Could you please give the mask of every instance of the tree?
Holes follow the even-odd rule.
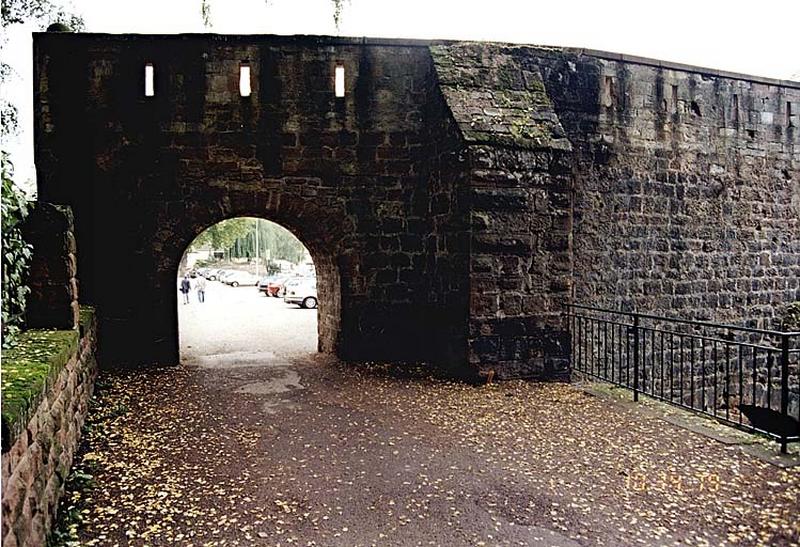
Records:
[[[200,5],[200,12],[205,27],[211,29],[213,26],[211,4],[211,0],[201,0]],[[334,9],[333,18],[336,29],[339,29],[343,11],[345,0],[329,0],[332,2]],[[269,0],[265,0],[266,3],[269,3]]]
[[[64,7],[49,0],[3,0],[0,12],[2,19],[2,26],[5,31],[11,25],[32,22],[46,26],[55,23],[62,23],[74,30],[79,30],[83,28],[83,20],[80,16],[67,11]]]
[[[305,246],[290,232],[281,226],[269,221],[243,217],[226,220],[216,224],[203,231],[191,244],[190,250],[208,249],[226,252],[230,257],[243,258],[264,257],[269,256],[274,259],[282,259],[297,263],[303,259],[307,252]],[[255,248],[258,240],[258,249]],[[258,237],[255,236],[258,229]]]
[[[201,233],[193,242],[191,246],[193,249],[206,248],[210,248],[216,251],[227,251],[235,244],[236,240],[244,236],[252,230],[252,220],[245,218],[235,218],[220,222],[210,227]]]

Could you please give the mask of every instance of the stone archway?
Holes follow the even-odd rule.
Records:
[[[345,42],[334,48],[278,38],[203,37],[148,38],[131,42],[127,37],[42,35],[40,41],[62,41],[37,50],[40,132],[36,147],[41,199],[70,204],[75,211],[83,301],[97,305],[104,362],[112,365],[177,364],[179,357],[174,273],[186,246],[207,226],[234,216],[260,216],[285,226],[301,239],[315,257],[325,299],[320,306],[319,349],[352,360],[448,361],[452,367],[467,368],[468,279],[465,204],[458,190],[463,168],[456,155],[462,145],[436,86],[430,52],[423,46],[366,47]],[[336,97],[325,74],[345,67],[345,97]],[[252,76],[252,94],[241,97],[237,79],[243,62],[247,62]],[[144,66],[155,72],[154,95],[144,92]]]
[[[203,231],[219,222],[233,218],[259,218],[273,223],[287,230],[300,240],[308,251],[314,264],[317,276],[318,303],[317,312],[317,351],[335,354],[339,337],[341,310],[341,282],[338,264],[335,259],[339,238],[329,239],[336,232],[332,231],[327,232],[326,237],[312,229],[318,226],[307,222],[305,216],[294,216],[298,221],[294,230],[290,229],[283,224],[274,221],[274,210],[272,215],[255,216],[251,214],[243,215],[236,214],[206,225],[198,219],[196,223],[187,225],[187,234],[194,234],[180,255],[182,257],[191,244]],[[322,212],[315,210],[315,204],[306,203],[294,208],[294,212],[314,217]]]
[[[494,370],[502,377],[564,374],[568,363],[561,305],[569,299],[571,267],[571,184],[568,155],[571,148],[547,94],[533,50],[494,47],[488,56],[476,46],[323,37],[36,35],[36,156],[39,198],[74,207],[83,301],[97,305],[104,362],[114,365],[171,364],[178,360],[174,272],[183,249],[203,227],[232,216],[260,216],[290,227],[320,258],[320,268],[339,275],[340,304],[321,313],[320,348],[351,360],[428,361],[443,363],[453,375],[474,377]],[[245,67],[250,75],[250,93],[240,93],[239,79]],[[344,96],[334,91],[334,75],[344,72]],[[534,272],[525,266],[533,255],[542,268]],[[147,74],[154,75],[153,88],[147,91]]]
[[[341,269],[348,266],[338,259],[351,236],[347,233],[352,230],[341,207],[332,199],[327,200],[318,196],[312,199],[297,195],[323,187],[320,179],[306,178],[302,182],[292,181],[296,186],[287,191],[292,182],[277,179],[274,184],[261,186],[259,191],[247,193],[249,200],[233,199],[230,192],[221,193],[218,201],[209,203],[207,191],[202,195],[206,198],[195,201],[187,200],[181,212],[165,211],[167,217],[155,217],[155,225],[163,228],[155,232],[154,247],[160,249],[155,289],[170,301],[168,323],[161,327],[168,333],[169,347],[164,349],[172,355],[169,362],[177,362],[179,351],[178,337],[177,294],[174,289],[174,277],[185,250],[204,229],[224,220],[237,217],[257,217],[279,224],[294,234],[308,248],[317,271],[319,298],[318,321],[318,351],[338,353],[341,343]]]

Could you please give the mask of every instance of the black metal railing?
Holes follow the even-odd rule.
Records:
[[[767,435],[780,443],[782,452],[786,453],[788,443],[800,441],[798,426],[800,422],[800,332],[783,332],[617,311],[576,304],[568,306],[567,315],[571,336],[571,365],[573,371],[633,390],[634,401],[641,394],[710,416],[738,428]]]

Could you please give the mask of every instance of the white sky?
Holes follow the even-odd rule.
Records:
[[[209,0],[213,26],[209,32],[238,34],[336,34],[355,36],[488,40],[599,49],[783,79],[800,79],[800,0],[540,0],[357,0],[345,1],[340,31],[333,26],[331,0]],[[207,32],[200,15],[200,0],[74,0],[69,4],[84,18],[87,32],[130,33],[165,33]],[[1,91],[20,108],[20,135],[6,144],[14,160],[19,183],[33,178],[32,107],[32,64],[31,31],[38,29],[18,27],[10,35],[1,55],[17,72]]]

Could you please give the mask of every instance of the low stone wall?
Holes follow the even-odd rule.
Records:
[[[33,390],[7,404],[4,393],[2,456],[2,503],[3,547],[20,546],[43,546],[55,518],[59,500],[75,454],[97,373],[97,364],[95,359],[96,339],[96,322],[92,310],[82,310],[79,339],[67,355],[58,355],[49,364],[40,390]],[[7,391],[6,380],[14,376],[3,363],[3,390]]]

